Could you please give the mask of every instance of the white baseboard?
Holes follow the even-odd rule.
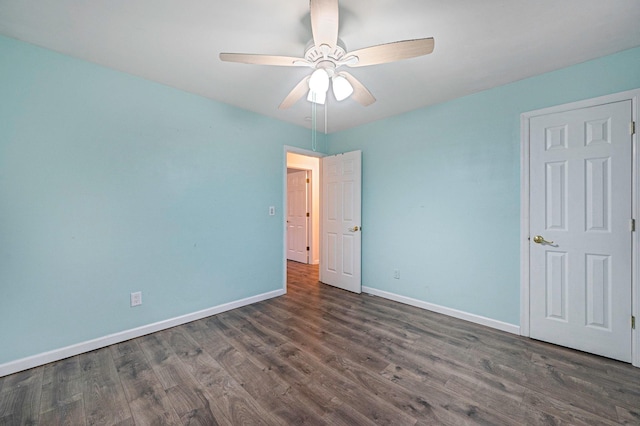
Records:
[[[363,286],[362,291],[369,294],[409,305],[431,311],[493,328],[514,334],[520,335],[520,327],[516,325],[507,323],[478,315],[469,313],[427,302],[373,288]]]
[[[6,363],[0,365],[0,377],[4,376],[87,352],[149,334],[204,318],[237,308],[255,303],[285,294],[285,289],[281,289],[227,303],[192,313],[131,329],[61,348]]]

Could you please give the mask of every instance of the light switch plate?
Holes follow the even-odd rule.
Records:
[[[132,307],[141,305],[142,303],[142,294],[139,290],[138,292],[132,292],[130,296],[130,300],[131,304]]]

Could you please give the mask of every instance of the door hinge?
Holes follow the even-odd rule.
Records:
[[[309,246],[307,246],[306,249],[308,252],[310,250]]]
[[[310,213],[308,211],[306,214],[306,217],[310,217]]]
[[[635,319],[635,316],[632,316],[631,319],[631,323],[632,329],[635,329],[636,328],[635,321],[636,323]]]
[[[630,124],[630,134],[633,135],[635,134],[636,130],[635,121],[632,121]]]
[[[310,179],[308,178],[306,178],[306,183],[310,183]]]
[[[635,232],[636,230],[636,223],[635,219],[630,219],[630,228],[631,232]]]

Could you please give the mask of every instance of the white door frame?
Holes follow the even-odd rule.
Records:
[[[528,112],[521,114],[521,227],[520,231],[521,275],[520,279],[521,285],[520,298],[521,302],[520,317],[520,335],[530,337],[529,309],[530,271],[530,248],[529,237],[530,219],[529,215],[530,203],[530,153],[529,126],[531,118],[539,115],[556,113],[626,100],[632,100],[632,115],[637,127],[640,127],[640,112],[638,108],[640,97],[640,88],[614,94]],[[632,364],[640,368],[640,312],[640,280],[638,276],[638,267],[640,263],[640,227],[638,222],[637,228],[632,237],[632,313],[636,318],[636,329],[632,331]],[[632,213],[636,221],[640,221],[640,212],[639,208],[640,190],[638,140],[638,128],[632,138]]]
[[[287,153],[293,153],[311,157],[321,158],[327,155],[322,153],[308,150],[301,148],[285,145],[283,152],[283,165],[282,174],[283,184],[282,188],[283,198],[282,212],[284,213],[282,222],[283,232],[283,251],[282,255],[283,263],[283,288],[286,294],[287,290],[287,228],[286,224],[287,192]],[[321,166],[319,172],[320,176],[314,177],[321,182],[322,180],[322,168]],[[321,200],[321,193],[320,195],[319,200]]]

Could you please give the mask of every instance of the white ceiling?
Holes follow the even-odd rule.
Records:
[[[405,39],[435,37],[435,51],[430,55],[399,62],[349,70],[378,98],[372,106],[364,107],[349,99],[339,103],[332,99],[328,103],[328,132],[334,132],[588,60],[640,45],[640,0],[341,0],[340,5],[340,36],[349,50]],[[310,127],[311,104],[302,99],[287,111],[277,107],[291,89],[311,70],[297,67],[273,67],[220,62],[219,52],[260,53],[302,57],[306,43],[311,39],[308,0],[294,0],[0,0],[0,33],[8,36],[288,122]]]

